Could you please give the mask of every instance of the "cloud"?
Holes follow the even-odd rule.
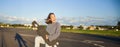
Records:
[[[0,22],[8,23],[17,24],[21,24],[28,23],[32,22],[32,19],[28,18],[20,17],[12,16],[4,15],[0,14]]]
[[[118,18],[114,17],[104,17],[90,16],[85,16],[83,17],[79,16],[77,17],[57,17],[57,21],[61,23],[61,25],[77,25],[78,26],[82,24],[83,25],[116,25],[117,24],[117,20],[116,19]],[[8,23],[15,24],[31,24],[32,21],[35,20],[40,24],[45,24],[44,18],[39,18],[39,19],[35,17],[34,18],[30,18],[20,17],[12,16],[4,15],[0,14],[0,22]]]
[[[106,17],[96,17],[98,16],[94,17],[96,16],[90,16],[82,17],[78,16],[80,17],[62,17],[58,18],[58,21],[63,25],[75,25],[79,26],[80,24],[87,25],[116,25],[116,21],[117,22],[115,17],[108,17],[110,18]]]

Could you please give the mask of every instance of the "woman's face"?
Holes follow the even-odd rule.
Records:
[[[54,14],[51,14],[50,18],[52,22],[55,22],[56,20],[56,18]]]

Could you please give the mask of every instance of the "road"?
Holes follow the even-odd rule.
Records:
[[[120,47],[120,38],[119,37],[115,37],[103,36],[94,35],[84,34],[70,33],[61,33],[60,38],[59,36],[59,41],[60,45],[59,43],[58,47]],[[26,47],[24,46],[29,47],[34,47],[34,39],[36,35],[37,37],[36,31],[27,29],[13,28],[0,28],[0,47]],[[44,45],[41,46],[44,47]]]

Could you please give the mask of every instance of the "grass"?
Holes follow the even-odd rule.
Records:
[[[62,29],[61,32],[68,32],[77,33],[88,34],[92,34],[105,36],[113,36],[120,37],[120,29],[119,31],[111,30],[102,30],[104,31],[100,30],[83,30],[71,29],[73,30],[69,29]]]
[[[84,30],[72,29],[62,29],[61,32],[70,32],[74,33],[87,34],[92,34],[105,36],[111,36],[120,37],[120,29],[119,31],[111,30]],[[33,28],[23,28],[26,29],[30,29],[31,30]]]

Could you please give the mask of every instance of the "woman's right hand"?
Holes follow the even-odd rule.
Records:
[[[48,35],[46,35],[46,39],[48,39]]]

